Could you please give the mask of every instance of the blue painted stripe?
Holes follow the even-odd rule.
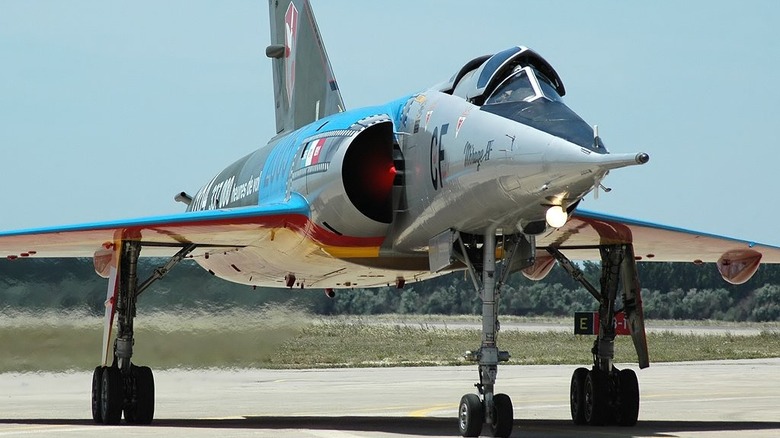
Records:
[[[213,210],[194,212],[186,212],[178,214],[145,217],[130,219],[57,226],[5,231],[0,231],[0,237],[4,237],[69,232],[142,227],[161,226],[169,224],[194,224],[213,221],[228,221],[232,219],[244,219],[256,217],[279,215],[302,215],[310,218],[310,211],[308,203],[301,195],[294,192],[288,202],[221,210]]]
[[[360,108],[344,112],[334,114],[319,120],[301,128],[300,132],[296,135],[302,140],[320,134],[325,134],[334,131],[349,129],[356,121],[372,116],[382,114],[386,114],[397,124],[400,119],[400,114],[404,104],[413,96],[412,94],[399,98],[382,105]],[[320,132],[318,128],[327,122]]]

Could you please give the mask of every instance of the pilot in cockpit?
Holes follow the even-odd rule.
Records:
[[[495,104],[522,101],[535,96],[536,93],[527,76],[527,74],[522,66],[516,66],[508,77],[498,88],[488,100],[485,104]]]

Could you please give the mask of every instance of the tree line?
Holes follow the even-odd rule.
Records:
[[[319,290],[254,288],[227,282],[214,277],[193,263],[185,262],[174,268],[168,276],[154,284],[139,300],[139,311],[160,310],[164,311],[193,310],[207,312],[238,308],[260,308],[269,303],[288,303],[317,314],[481,314],[481,303],[470,280],[464,272],[456,272],[419,283],[408,284],[401,290],[391,287],[369,289],[339,290],[335,299],[329,299]],[[752,280],[743,285],[731,285],[725,282],[712,264],[699,265],[678,263],[639,263],[639,271],[646,317],[654,319],[712,319],[734,321],[780,321],[780,265],[762,265]],[[33,311],[46,310],[87,310],[95,315],[103,313],[107,282],[94,273],[91,259],[30,259],[0,262],[0,308],[7,310]],[[598,307],[592,296],[559,267],[555,267],[547,278],[537,282],[531,281],[519,274],[511,275],[502,291],[500,304],[502,314],[526,316],[570,316],[573,312],[594,310]],[[594,285],[598,285],[601,264],[586,261],[579,266]],[[157,259],[141,259],[139,269],[142,278],[165,261]]]

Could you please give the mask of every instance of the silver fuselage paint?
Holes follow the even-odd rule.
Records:
[[[294,273],[301,287],[337,288],[387,285],[402,277],[407,282],[420,281],[443,273],[429,271],[427,248],[432,238],[449,229],[478,235],[492,229],[507,234],[518,233],[527,223],[544,223],[545,213],[552,204],[571,208],[598,184],[609,169],[635,164],[636,156],[607,154],[605,148],[588,148],[510,118],[495,114],[460,97],[433,89],[383,105],[335,114],[271,141],[267,146],[234,163],[206,184],[194,198],[191,210],[240,208],[252,199],[258,204],[283,202],[293,196],[303,197],[311,209],[304,229],[258,229],[254,242],[195,261],[216,275],[234,282],[264,286],[281,286],[286,275]],[[402,151],[404,164],[403,207],[393,211],[391,223],[378,222],[362,215],[344,192],[344,154],[365,131],[378,124],[391,127],[389,140]],[[326,166],[311,169],[307,162],[311,143],[323,138],[334,148]],[[328,244],[318,242],[317,233],[327,233],[334,231],[339,242]]]
[[[447,229],[479,234],[490,227],[503,228],[506,233],[518,233],[518,224],[542,220],[549,205],[555,201],[570,206],[592,189],[596,180],[602,177],[604,172],[588,162],[589,156],[598,154],[542,131],[485,111],[461,98],[436,91],[430,91],[419,95],[408,104],[400,138],[408,165],[406,170],[407,182],[408,210],[397,217],[393,248],[399,252],[426,250],[429,239]]]

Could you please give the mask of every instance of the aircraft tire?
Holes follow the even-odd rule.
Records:
[[[615,419],[618,425],[627,427],[634,426],[637,422],[639,411],[639,402],[640,398],[638,380],[635,372],[630,369],[624,369],[619,371],[618,375],[619,389],[617,409],[615,412]]]
[[[513,408],[511,399],[507,394],[495,394],[493,399],[495,412],[493,418],[494,422],[491,425],[492,436],[496,437],[505,438],[509,437],[511,435],[513,424]]]
[[[607,394],[604,376],[597,370],[590,370],[586,377],[584,387],[584,418],[587,424],[595,426],[604,424],[605,420],[605,415],[607,404]]]
[[[121,421],[124,398],[124,393],[120,371],[117,367],[104,367],[102,372],[101,391],[101,417],[103,424],[110,425],[116,425]]]
[[[124,412],[125,418],[128,423],[146,425],[152,422],[154,414],[155,390],[152,370],[148,367],[144,366],[137,367],[133,366],[131,370],[134,387],[132,401],[125,407]]]
[[[589,370],[580,366],[573,372],[570,389],[570,407],[572,419],[574,424],[581,425],[588,423],[585,418],[585,383]]]
[[[99,366],[94,369],[92,380],[91,397],[91,403],[92,417],[95,423],[99,424],[103,423],[101,410],[102,400],[102,375],[104,367]]]
[[[478,437],[481,431],[484,421],[484,415],[482,402],[477,394],[466,394],[461,399],[458,410],[459,414],[459,431],[462,437]]]

